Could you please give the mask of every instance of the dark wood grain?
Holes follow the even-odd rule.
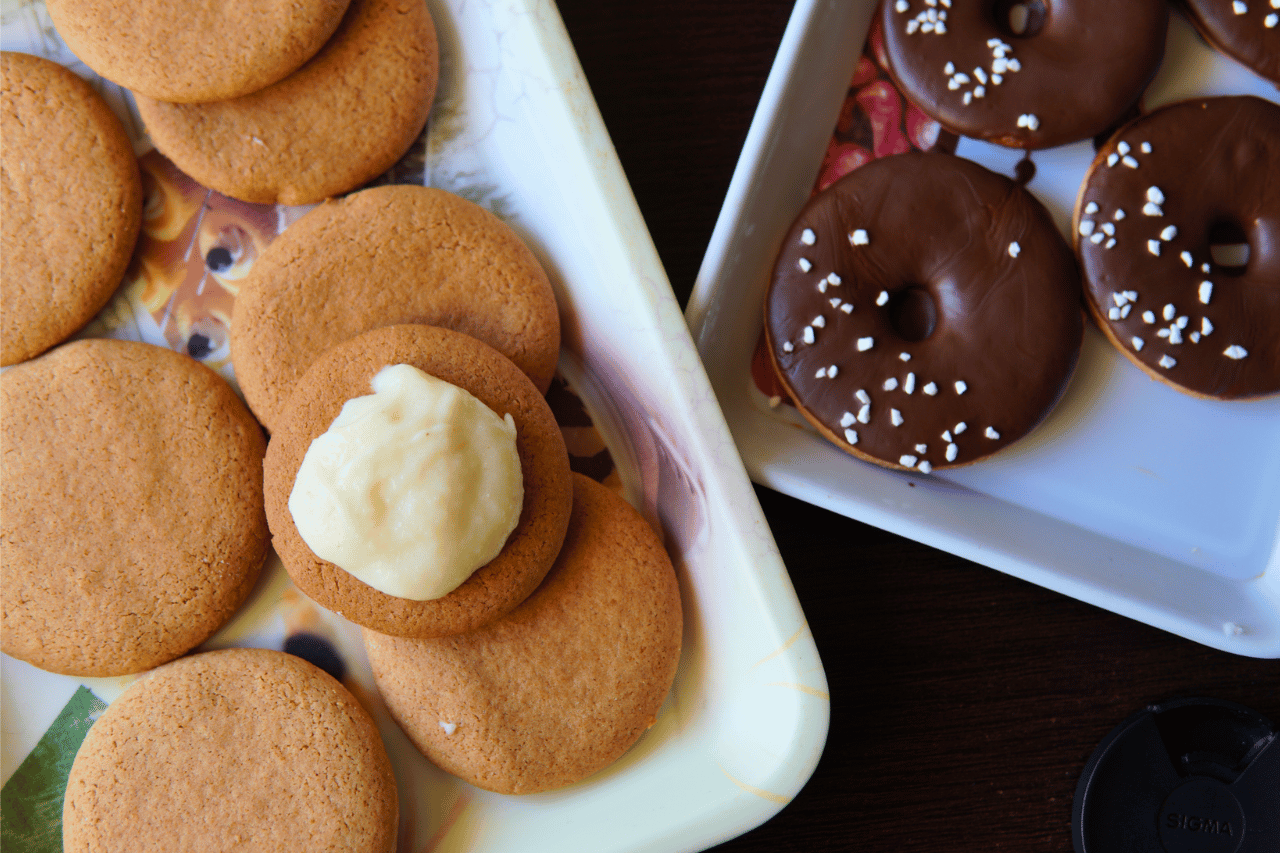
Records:
[[[829,740],[816,772],[801,793],[770,822],[715,849],[728,853],[756,851],[1069,851],[1072,793],[1088,755],[1112,727],[1149,703],[1189,694],[1239,701],[1280,722],[1280,663],[1224,654],[765,489],[757,490],[818,645],[830,684],[832,714]],[[560,0],[560,10],[678,299],[686,302],[791,8],[786,0],[650,0],[642,4],[609,0]]]

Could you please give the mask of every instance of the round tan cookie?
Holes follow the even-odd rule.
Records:
[[[373,721],[346,689],[323,671],[298,657],[265,649],[230,649],[196,655],[164,666],[135,683],[96,720],[79,749],[70,772],[63,807],[63,849],[68,853],[124,851],[135,853],[197,853],[232,850],[295,853],[342,851],[349,853],[392,853],[396,848],[398,797],[390,762]]]
[[[0,602],[0,642],[5,652],[47,670],[81,676],[103,676],[139,672],[173,659],[204,641],[231,617],[250,592],[266,556],[269,540],[263,509],[261,470],[265,442],[260,428],[225,380],[188,356],[141,343],[94,339],[71,342],[0,375],[4,472],[0,493]]]
[[[176,104],[138,96],[138,110],[156,147],[194,180],[231,197],[252,203],[304,205],[357,188],[388,170],[409,148],[424,127],[438,80],[438,48],[433,23],[423,0],[353,0],[340,27],[316,56],[288,77],[251,95],[210,104]]]
[[[0,198],[0,305],[0,365],[10,365],[32,357],[77,332],[105,305],[122,280],[138,236],[141,220],[142,189],[139,171],[130,142],[118,118],[88,83],[58,64],[27,54],[5,52],[0,59],[2,74],[3,165]]]
[[[75,54],[99,74],[139,94],[174,102],[218,101],[254,92],[290,74],[320,50],[339,25],[349,0],[257,0],[251,3],[212,3],[205,0],[134,0],[128,4],[96,0],[47,0],[48,10],[57,30]]]
[[[533,591],[552,566],[563,540],[573,499],[567,453],[561,432],[545,399],[518,368],[494,349],[468,336],[437,327],[401,325],[371,331],[327,351],[303,376],[282,416],[280,430],[272,437],[265,460],[266,510],[276,550],[297,587],[320,604],[365,627],[400,636],[437,637],[473,630],[510,611]],[[296,474],[312,441],[327,429],[348,399],[370,394],[372,377],[385,366],[404,363],[465,389],[500,416],[511,413],[517,429],[517,449],[523,474],[524,500],[519,520],[500,554],[442,599],[417,601],[394,597],[374,589],[338,567],[317,557],[300,537],[287,504]]]
[[[425,324],[447,327],[482,340],[515,362],[545,394],[554,375],[560,343],[559,315],[550,282],[534,255],[508,226],[484,209],[448,192],[398,184],[368,189],[312,210],[274,241],[255,263],[240,289],[232,318],[231,349],[240,385],[252,410],[269,430],[277,429],[280,412],[293,387],[314,359],[328,348],[368,330],[392,324]]]
[[[472,633],[438,640],[408,640],[365,631],[364,638],[377,683],[391,713],[419,749],[438,766],[479,787],[502,793],[537,793],[577,782],[615,761],[651,726],[676,674],[681,648],[682,618],[679,591],[672,564],[653,529],[628,503],[604,486],[575,473],[573,513],[563,549],[551,573],[529,599],[501,620]]]

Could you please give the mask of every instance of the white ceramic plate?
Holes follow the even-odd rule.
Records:
[[[875,6],[873,0],[839,3],[799,0],[792,15],[685,314],[751,477],[763,485],[1220,649],[1260,657],[1280,657],[1280,398],[1228,403],[1197,401],[1149,379],[1110,347],[1097,329],[1089,328],[1077,371],[1062,402],[1032,435],[988,461],[930,476],[900,474],[855,460],[826,443],[783,406],[772,408],[750,379],[748,365],[762,327],[762,300],[779,242],[811,191]],[[1277,101],[1277,88],[1208,48],[1175,12],[1165,62],[1146,96],[1149,107],[1200,94],[1253,94]],[[1038,173],[1028,188],[1048,206],[1065,233],[1077,191],[1094,151],[1086,142],[1033,154]],[[1011,176],[1021,153],[962,138],[956,152]]]
[[[426,138],[427,183],[465,195],[500,213],[534,248],[556,285],[565,333],[560,372],[581,394],[619,469],[625,494],[661,527],[679,574],[685,609],[684,649],[677,680],[656,724],[618,764],[567,790],[519,798],[481,792],[430,767],[387,716],[375,692],[357,630],[299,598],[274,557],[248,606],[206,646],[251,645],[279,648],[285,634],[300,624],[330,639],[351,668],[347,681],[376,715],[401,783],[401,851],[688,851],[710,846],[759,825],[784,806],[812,774],[825,741],[830,710],[825,676],[798,602],[554,4],[545,0],[430,0],[442,48],[442,79]],[[82,680],[50,675],[6,656],[2,657],[3,781],[8,781],[82,682],[108,702],[133,679]],[[3,47],[47,55],[90,77],[54,33],[41,3],[4,2]],[[164,331],[132,295],[123,292],[95,327],[103,333],[166,343]],[[98,83],[129,124],[138,127],[122,92]],[[281,209],[281,228],[298,213]]]

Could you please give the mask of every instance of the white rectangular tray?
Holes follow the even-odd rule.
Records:
[[[803,614],[556,8],[550,0],[429,0],[441,41],[442,77],[428,133],[428,183],[476,199],[504,217],[533,247],[555,283],[564,329],[561,372],[581,393],[618,466],[627,496],[661,526],[680,578],[686,626],[680,670],[657,724],[615,766],[563,791],[518,798],[482,792],[434,769],[416,751],[381,708],[355,627],[329,615],[325,624],[382,729],[401,787],[401,851],[682,851],[702,849],[761,824],[785,805],[810,777],[824,745],[830,713],[826,679]],[[86,680],[52,675],[2,656],[3,782],[8,781],[81,682],[109,702],[133,679]],[[279,648],[285,632],[281,614],[289,583],[274,556],[249,605],[206,646],[257,645]],[[4,3],[3,47],[46,55],[92,77],[60,43],[40,3]],[[141,311],[135,335],[163,344]],[[128,109],[117,88],[102,86],[120,110]]]
[[[1050,417],[1027,438],[988,461],[930,476],[901,474],[856,460],[823,441],[784,405],[773,408],[749,378],[749,362],[761,331],[763,295],[779,242],[809,196],[876,4],[870,0],[841,3],[799,0],[791,17],[685,314],[750,476],[766,486],[1214,647],[1257,657],[1280,657],[1280,395],[1259,401],[1226,403],[1195,400],[1145,377],[1090,327],[1069,391]],[[1149,108],[1197,94],[1251,94],[1277,101],[1277,88],[1208,48],[1176,12],[1171,23],[1166,59],[1144,102]],[[1094,152],[1088,141],[1032,154],[1038,172],[1027,188],[1044,202],[1066,234],[1077,190]],[[1022,153],[962,138],[955,152],[1010,176]]]

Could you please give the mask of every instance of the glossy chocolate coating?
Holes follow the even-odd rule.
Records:
[[[1015,183],[973,162],[947,154],[913,152],[870,161],[813,198],[802,211],[782,244],[765,304],[765,330],[776,373],[805,417],[842,450],[891,467],[943,467],[968,463],[1003,448],[1031,430],[1057,401],[1077,360],[1083,332],[1080,282],[1072,252],[1041,203]],[[861,389],[869,402],[867,422],[842,423],[862,410]],[[850,236],[863,229],[868,242],[858,246]],[[846,440],[846,428],[856,431],[856,445]],[[948,444],[955,444],[954,458],[947,459]]]
[[[881,11],[889,70],[904,94],[951,132],[1016,148],[1040,149],[1092,137],[1115,125],[1140,97],[1163,59],[1169,12],[1166,0],[1045,0],[1043,23],[1034,35],[1016,36],[997,13],[1012,4],[965,0],[947,8],[941,0],[934,7],[921,0],[910,0],[902,13],[896,0],[884,0]],[[946,13],[943,31],[907,30],[922,12]],[[1018,71],[1005,70],[997,84],[992,76],[999,50],[990,41],[998,40],[1009,48],[1004,58],[1016,60]],[[952,89],[956,72],[968,76],[968,81]],[[982,97],[974,97],[981,84]]]
[[[1165,107],[1124,126],[1100,151],[1081,189],[1074,218],[1076,248],[1082,264],[1089,307],[1108,337],[1131,360],[1152,375],[1196,395],[1227,399],[1258,396],[1280,391],[1280,106],[1255,97],[1202,98]],[[1219,266],[1211,255],[1211,232],[1223,223],[1233,223],[1251,247],[1244,269]],[[1231,346],[1241,347],[1247,355],[1234,359],[1224,353]],[[1202,282],[1211,283],[1206,304],[1201,298]],[[1097,238],[1105,222],[1115,233]],[[1133,159],[1134,167],[1125,166],[1120,150]],[[1160,363],[1165,357],[1176,362],[1167,368]]]
[[[1183,0],[1182,4],[1193,24],[1205,39],[1218,50],[1243,64],[1260,75],[1280,85],[1280,3],[1275,0],[1244,0],[1243,12],[1238,12],[1231,0]]]

